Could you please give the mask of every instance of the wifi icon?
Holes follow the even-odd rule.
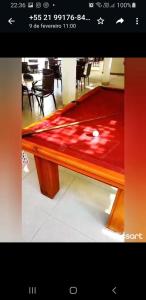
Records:
[[[98,3],[95,3],[98,8],[102,8],[102,3],[100,2],[96,2]]]

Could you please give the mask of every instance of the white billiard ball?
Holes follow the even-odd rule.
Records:
[[[98,137],[99,136],[99,132],[96,130],[94,130],[92,134],[93,134],[94,137]]]

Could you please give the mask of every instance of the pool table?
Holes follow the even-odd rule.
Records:
[[[41,192],[52,200],[59,190],[59,180],[58,165],[62,166],[109,185],[118,188],[113,206],[107,222],[106,227],[121,234],[124,230],[124,144],[124,90],[112,88],[106,88],[101,86],[91,90],[76,100],[71,102],[51,115],[34,124],[22,130],[22,134],[32,130],[36,130],[59,125],[69,124],[77,121],[82,122],[77,125],[68,126],[23,137],[22,144],[22,149],[34,154],[35,161]],[[93,131],[98,132],[99,136],[93,136]]]

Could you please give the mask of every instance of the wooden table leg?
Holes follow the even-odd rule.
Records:
[[[59,180],[58,165],[54,163],[36,156],[34,156],[36,165],[37,171],[40,187],[42,193],[52,199],[56,194],[59,190]]]
[[[118,189],[114,203],[108,220],[107,227],[109,229],[115,231],[119,233],[123,233],[124,229],[124,190]]]

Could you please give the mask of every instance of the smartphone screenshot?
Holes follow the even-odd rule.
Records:
[[[17,296],[25,299],[86,298],[95,299],[107,297],[111,299],[145,295],[145,290],[143,272],[146,266],[145,250],[146,232],[146,129],[145,121],[146,111],[146,48],[145,44],[146,32],[146,4],[139,1],[81,1],[52,0],[48,1],[5,1],[1,7],[0,14],[0,120],[1,127],[0,158],[0,248],[1,272],[1,294],[4,298]]]

